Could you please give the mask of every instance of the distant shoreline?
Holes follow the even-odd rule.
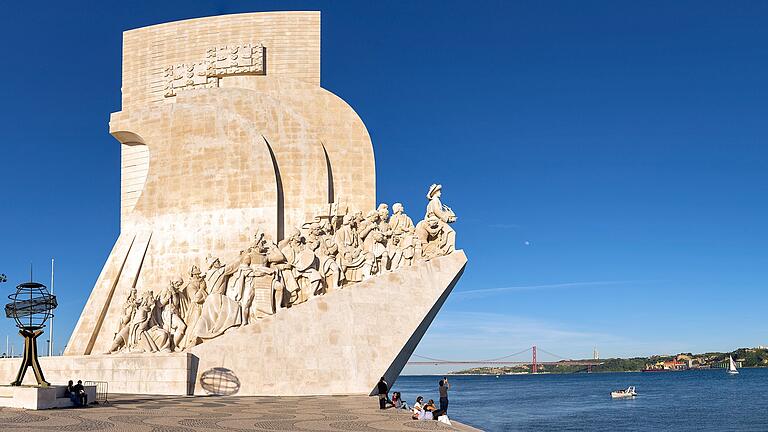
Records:
[[[431,374],[401,374],[400,377],[439,377],[448,376],[453,377],[492,376],[519,376],[542,375],[559,375],[582,374],[586,374],[586,372],[565,373],[563,372],[545,372],[531,373],[527,372],[506,374],[502,373],[498,374],[490,373],[463,373],[451,372],[453,373]],[[650,372],[638,370],[616,371],[594,371],[589,374],[633,373],[647,373],[651,374],[668,372],[669,373],[692,372],[715,371],[722,371],[726,368],[693,368],[687,369],[654,372]],[[768,366],[743,366],[738,369],[768,369]]]
[[[564,359],[554,362],[546,362],[534,364],[523,362],[512,362],[508,365],[481,366],[455,371],[449,371],[450,375],[499,375],[532,374],[533,369],[540,373],[565,374],[578,373],[633,372],[651,372],[656,373],[689,370],[718,369],[726,368],[730,359],[733,359],[738,368],[768,367],[768,347],[759,346],[754,348],[740,348],[731,352],[710,352],[698,354],[684,353],[673,355],[655,355],[647,357],[592,359],[582,359],[578,360]]]

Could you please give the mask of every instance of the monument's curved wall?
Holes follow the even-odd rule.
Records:
[[[234,74],[221,77],[217,87],[228,88],[252,89],[269,94],[298,111],[303,118],[313,126],[312,130],[321,135],[331,158],[336,196],[356,209],[373,209],[375,198],[375,171],[373,149],[366,128],[355,112],[344,102],[320,87],[320,12],[267,12],[217,16],[167,23],[132,30],[124,32],[123,53],[122,114],[174,102],[175,97],[167,97],[167,82],[166,69],[171,65],[196,63],[206,58],[207,51],[214,47],[244,43],[263,44],[265,53],[263,74]],[[138,195],[143,191],[142,175],[149,161],[147,155],[130,146],[124,145],[122,152],[122,219],[130,215]]]
[[[328,154],[332,168],[333,188],[332,201],[346,203],[357,209],[370,209],[375,207],[375,196],[369,193],[375,189],[375,170],[372,144],[367,130],[355,111],[344,100],[327,90],[298,80],[265,76],[264,79],[253,80],[241,77],[224,78],[221,82],[222,87],[232,87],[252,90],[269,94],[290,106],[297,114],[306,119],[317,133]]]
[[[336,203],[367,212],[375,206],[375,168],[372,144],[363,122],[346,102],[320,87],[320,14],[316,12],[268,12],[209,17],[156,25],[124,32],[122,110],[111,117],[110,132],[122,143],[121,237],[106,263],[67,348],[67,354],[97,354],[113,336],[118,305],[110,303],[114,297],[119,303],[132,288],[160,290],[170,279],[185,273],[193,263],[201,263],[209,253],[227,260],[248,247],[257,227],[278,242],[289,229],[299,227]],[[198,64],[205,60],[221,61],[221,52],[229,54],[240,48],[231,68],[227,62],[201,85],[186,85],[199,79],[199,70],[177,79],[173,66]],[[243,45],[254,46],[247,65],[236,63],[244,57]]]

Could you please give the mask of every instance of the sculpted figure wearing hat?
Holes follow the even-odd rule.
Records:
[[[442,192],[442,186],[438,184],[432,184],[427,194],[427,198],[429,201],[426,211],[425,218],[426,219],[433,215],[446,224],[455,222],[457,218],[454,212],[447,206],[443,205],[440,199]]]
[[[447,206],[443,205],[440,199],[442,192],[442,186],[438,184],[432,184],[427,194],[428,203],[424,220],[419,223],[416,228],[416,232],[422,244],[422,254],[425,259],[448,254],[455,250],[455,231],[448,225],[456,221],[456,214]]]

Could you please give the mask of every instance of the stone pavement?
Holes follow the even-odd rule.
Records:
[[[455,431],[478,431],[455,422],[453,428],[434,421],[413,421],[407,412],[390,409],[382,411],[378,409],[378,400],[365,396],[262,397],[213,396],[205,397],[187,397],[132,395],[110,395],[108,404],[92,405],[87,408],[38,411],[27,411],[18,409],[0,408],[0,431],[112,431],[157,432],[232,431],[416,431],[422,430]]]

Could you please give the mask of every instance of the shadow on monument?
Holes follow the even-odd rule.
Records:
[[[240,388],[240,383],[239,379],[232,370],[221,367],[216,367],[203,372],[200,377],[200,384],[204,391],[211,395],[233,395],[239,392]]]

